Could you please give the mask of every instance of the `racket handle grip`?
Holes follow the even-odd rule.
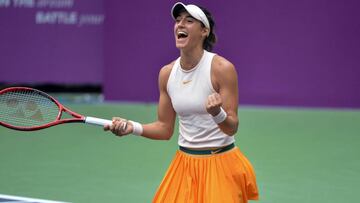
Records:
[[[108,125],[112,125],[112,120],[108,120],[94,117],[86,117],[85,119],[85,123],[94,125],[103,126]]]

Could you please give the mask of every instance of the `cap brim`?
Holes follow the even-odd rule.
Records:
[[[172,15],[173,18],[176,19],[180,13],[181,10],[183,10],[187,11],[186,7],[183,3],[179,2],[175,3],[177,4],[173,4],[175,5],[173,6],[171,11]]]
[[[176,2],[178,3],[175,3],[171,10],[172,16],[174,20],[179,16],[181,11],[183,10],[188,12],[191,16],[203,23],[205,26],[206,27],[210,29],[210,25],[208,20],[204,12],[198,6],[194,5],[186,5],[180,2]]]

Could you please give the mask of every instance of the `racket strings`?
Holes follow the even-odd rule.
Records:
[[[56,120],[59,113],[59,107],[47,96],[35,91],[29,90],[19,90],[15,91],[11,91],[0,95],[0,121],[14,126],[22,127],[26,127],[41,126]]]

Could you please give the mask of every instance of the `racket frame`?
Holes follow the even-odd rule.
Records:
[[[41,95],[46,97],[56,104],[58,106],[59,110],[58,114],[54,121],[52,121],[43,125],[42,125],[27,127],[16,126],[0,121],[0,124],[8,128],[16,130],[25,131],[33,131],[47,128],[53,126],[65,123],[85,123],[85,121],[86,117],[82,115],[72,111],[63,105],[54,98],[48,94],[40,90],[28,87],[10,87],[4,89],[0,91],[0,95],[9,92],[13,92],[17,90],[32,91],[36,92]],[[64,112],[65,112],[70,115],[74,117],[73,118],[69,118],[61,119],[62,116]]]

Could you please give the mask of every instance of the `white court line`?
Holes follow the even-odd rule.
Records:
[[[17,202],[14,202],[14,200],[19,201],[35,203],[67,203],[65,202],[56,201],[46,200],[38,199],[23,197],[7,195],[0,194],[0,198],[12,200],[8,202],[15,203]],[[2,201],[1,203],[3,203]]]

